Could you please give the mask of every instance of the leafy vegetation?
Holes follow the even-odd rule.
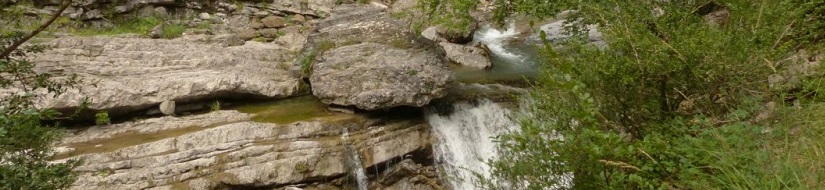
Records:
[[[98,125],[107,125],[111,124],[111,120],[109,116],[108,112],[103,111],[95,114],[95,124]]]
[[[55,80],[50,74],[38,73],[34,71],[34,64],[28,60],[28,56],[43,51],[45,47],[37,45],[24,45],[25,42],[44,30],[57,19],[58,15],[69,5],[70,1],[65,1],[57,13],[46,22],[30,33],[16,32],[5,32],[0,35],[0,76],[0,88],[9,89],[14,88],[20,90],[15,93],[5,95],[0,101],[0,189],[63,189],[72,184],[77,175],[72,170],[80,162],[76,160],[70,160],[64,163],[51,163],[47,162],[53,157],[52,145],[60,136],[60,132],[52,126],[43,124],[42,120],[53,118],[59,115],[57,111],[44,109],[35,109],[34,100],[38,96],[33,92],[44,91],[58,95],[79,81],[76,76],[68,76],[62,80]]]
[[[154,17],[145,17],[143,18],[139,18],[128,20],[115,21],[114,26],[110,27],[101,27],[103,28],[90,27],[75,29],[71,32],[77,35],[89,36],[98,35],[113,35],[133,33],[136,34],[146,34],[153,28],[159,25],[163,22],[162,20]]]
[[[521,131],[497,137],[503,152],[498,160],[491,161],[495,178],[484,180],[483,186],[488,188],[541,189],[552,187],[571,189],[819,189],[824,187],[825,172],[818,170],[825,161],[821,156],[825,118],[821,117],[823,109],[823,69],[819,69],[819,74],[801,77],[803,82],[787,88],[770,88],[776,84],[768,78],[787,74],[786,70],[797,69],[818,52],[823,34],[823,2],[810,0],[771,0],[759,1],[737,0],[702,1],[626,1],[516,0],[497,4],[494,16],[500,20],[512,14],[523,14],[546,18],[565,10],[571,10],[569,31],[575,36],[560,42],[545,42],[541,50],[544,68],[531,95],[530,115],[522,115]],[[431,11],[445,11],[443,15],[466,14],[476,1],[451,0],[447,1],[429,1],[426,8]],[[587,25],[595,26],[603,35],[606,47],[589,44],[584,31]],[[805,59],[787,59],[802,55]]]

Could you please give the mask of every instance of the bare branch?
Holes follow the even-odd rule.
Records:
[[[55,12],[49,20],[41,25],[40,27],[33,31],[28,35],[22,38],[15,42],[10,46],[3,50],[0,54],[0,59],[5,59],[9,57],[11,53],[15,50],[21,45],[47,28],[57,19],[72,2],[72,0],[64,0],[62,5],[59,10]]]

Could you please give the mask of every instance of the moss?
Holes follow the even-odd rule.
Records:
[[[310,169],[309,164],[308,164],[304,161],[296,163],[294,167],[294,171],[300,173],[306,173],[310,172]]]
[[[269,102],[245,105],[232,109],[235,109],[241,112],[256,115],[252,117],[252,121],[281,124],[288,124],[294,122],[332,115],[326,111],[326,105],[322,103],[316,98],[312,96],[304,96],[299,97]]]

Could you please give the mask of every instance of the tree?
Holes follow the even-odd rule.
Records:
[[[497,137],[503,152],[498,160],[491,161],[495,178],[486,180],[486,188],[543,189],[550,187],[577,189],[715,189],[816,188],[818,184],[806,183],[824,174],[803,173],[803,168],[776,155],[768,148],[775,138],[782,137],[783,124],[759,118],[766,102],[777,102],[784,106],[788,99],[801,99],[788,91],[779,91],[769,88],[767,78],[782,69],[780,65],[794,65],[785,59],[807,43],[816,43],[821,37],[821,31],[797,24],[801,20],[822,21],[809,16],[822,12],[821,1],[791,0],[771,0],[759,1],[737,0],[694,1],[552,0],[498,0],[493,14],[500,21],[508,15],[523,14],[539,17],[551,17],[563,10],[575,10],[568,20],[572,34],[583,34],[586,25],[596,26],[603,35],[607,46],[603,48],[588,43],[583,36],[575,36],[565,41],[541,44],[543,71],[532,91],[532,116],[523,116],[521,131]],[[468,0],[431,1],[425,7],[435,11],[454,8],[451,3]],[[721,21],[709,23],[710,14],[729,15]],[[806,94],[821,94],[825,89],[805,89]],[[465,13],[470,10],[450,10]],[[820,27],[823,21],[811,26]]]
[[[52,146],[59,137],[59,132],[51,126],[44,125],[42,121],[56,117],[59,113],[53,110],[35,108],[33,102],[38,96],[36,90],[45,91],[56,96],[78,82],[78,77],[72,76],[59,80],[48,74],[35,72],[33,63],[26,58],[31,54],[41,52],[46,48],[39,45],[25,45],[25,42],[44,30],[55,21],[66,8],[71,4],[71,0],[64,0],[59,10],[54,13],[49,20],[30,33],[15,32],[0,35],[0,88],[9,89],[14,88],[19,90],[3,98],[0,102],[0,189],[63,189],[72,184],[76,176],[72,170],[79,163],[75,159],[64,163],[48,163],[52,155]]]

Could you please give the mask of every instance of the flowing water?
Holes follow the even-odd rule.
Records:
[[[510,111],[499,104],[488,100],[480,100],[477,104],[465,103],[455,103],[453,112],[445,116],[441,115],[430,109],[425,117],[432,127],[434,135],[438,141],[433,147],[436,161],[444,172],[444,177],[452,188],[458,190],[465,190],[476,189],[473,181],[475,174],[486,178],[490,177],[489,172],[490,167],[484,162],[496,158],[498,154],[497,147],[492,138],[507,131],[518,130],[518,125],[510,119]]]
[[[510,22],[505,29],[498,29],[488,26],[482,28],[475,33],[473,39],[474,43],[483,43],[488,47],[491,53],[490,59],[493,64],[492,68],[485,70],[481,70],[469,68],[460,68],[455,71],[457,80],[462,82],[471,83],[490,83],[499,82],[522,81],[526,79],[532,79],[536,77],[538,73],[537,57],[536,56],[537,51],[534,45],[523,40],[525,34],[523,30],[517,30],[516,24]]]
[[[442,177],[452,189],[461,190],[480,189],[475,186],[477,176],[490,179],[490,166],[485,162],[498,157],[497,144],[492,140],[496,136],[511,131],[519,131],[519,125],[511,119],[511,111],[500,104],[481,97],[476,103],[459,102],[453,105],[452,113],[441,115],[433,107],[427,110],[426,118],[433,130],[433,136],[438,140],[433,146],[435,159],[443,173]],[[533,44],[524,41],[525,33],[518,30],[516,24],[510,23],[506,29],[498,29],[490,27],[484,27],[475,33],[474,38],[475,43],[483,43],[490,49],[493,66],[490,70],[459,70],[455,72],[459,81],[465,83],[506,83],[512,81],[518,81],[529,80],[537,76],[539,68],[536,60],[536,50]]]
[[[361,158],[356,148],[349,143],[349,137],[348,129],[344,127],[343,132],[341,137],[344,142],[345,149],[345,153],[347,156],[346,164],[349,169],[351,174],[355,177],[359,190],[368,190],[368,179],[364,168],[361,162]]]

